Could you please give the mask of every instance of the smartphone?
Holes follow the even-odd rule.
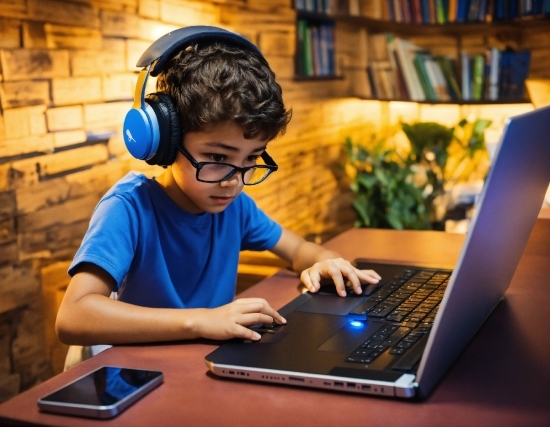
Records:
[[[37,403],[40,410],[54,413],[104,419],[116,416],[163,382],[163,372],[157,371],[110,366],[103,366],[83,376],[60,388],[48,395],[38,399]]]

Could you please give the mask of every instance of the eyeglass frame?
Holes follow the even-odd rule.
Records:
[[[241,172],[241,179],[244,185],[250,186],[252,185],[256,185],[262,182],[272,173],[278,170],[278,166],[270,155],[265,150],[260,156],[265,163],[264,165],[256,165],[243,167],[239,167],[228,163],[218,162],[198,162],[185,148],[182,144],[178,144],[176,147],[180,152],[191,164],[196,170],[196,177],[197,181],[207,183],[219,183],[227,180],[234,176],[236,172]],[[227,174],[224,178],[214,181],[206,181],[199,178],[200,171],[204,166],[209,164],[222,165],[231,167],[232,171]],[[244,174],[248,171],[257,168],[267,169],[268,173],[259,181],[253,184],[247,184],[244,180]]]

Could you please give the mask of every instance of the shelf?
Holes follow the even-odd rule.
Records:
[[[303,74],[312,74],[307,70],[303,72],[304,54],[304,27],[328,27],[336,33],[341,33],[348,47],[344,49],[341,41],[339,47],[344,50],[344,55],[353,56],[352,50],[354,33],[366,35],[368,44],[370,39],[380,38],[384,33],[393,34],[389,58],[365,56],[355,58],[351,78],[360,79],[354,87],[361,88],[366,87],[362,76],[356,72],[366,62],[366,85],[380,87],[382,81],[383,90],[372,90],[380,95],[397,97],[393,99],[358,97],[385,102],[415,102],[428,105],[486,105],[531,104],[529,99],[513,100],[435,101],[434,91],[443,88],[441,76],[445,78],[449,95],[454,96],[462,90],[461,73],[467,72],[471,81],[474,72],[479,76],[479,56],[483,56],[485,60],[485,70],[489,69],[488,61],[492,58],[498,58],[490,64],[490,69],[500,70],[500,56],[505,54],[507,70],[513,65],[519,68],[526,61],[524,52],[537,51],[537,59],[545,48],[542,41],[535,41],[550,33],[550,16],[529,16],[506,21],[449,23],[443,24],[426,24],[391,21],[347,14],[347,9],[338,8],[331,13],[320,13],[296,9],[297,33],[297,43],[294,81],[307,82],[339,80],[347,78],[347,69],[342,69],[337,76],[318,75],[310,76]],[[529,69],[529,78],[544,76],[548,67],[540,61]],[[426,94],[428,83],[432,88],[428,100],[418,101],[398,98],[409,92],[414,99],[424,98],[419,93],[418,83]],[[507,84],[501,88],[501,77],[498,77],[498,93],[503,96],[512,95],[508,86],[511,77],[508,72],[502,82]],[[388,60],[399,79],[397,94],[395,81],[388,85]],[[481,91],[488,98],[486,87],[489,77],[484,74]],[[412,57],[412,51],[421,52],[423,48],[426,52],[418,59]],[[416,71],[421,73],[419,83],[410,75]],[[496,79],[491,71],[493,99]],[[399,39],[408,40],[408,44],[392,42]],[[438,38],[445,37],[444,45],[438,45]],[[374,53],[385,52],[377,44]],[[438,63],[440,58],[449,58],[449,62]],[[359,93],[365,95],[370,92],[360,89]],[[469,71],[465,61],[472,61]],[[338,53],[331,51],[331,57],[336,58]],[[514,95],[526,96],[518,90]],[[399,61],[401,65],[395,65],[395,61]],[[367,32],[358,32],[362,28]],[[329,72],[335,72],[335,66]],[[474,80],[479,83],[479,77]]]
[[[293,78],[294,81],[313,81],[334,80],[343,80],[344,76],[340,75],[336,76],[337,75],[327,76],[309,76],[295,75]]]
[[[476,22],[437,24],[425,24],[409,23],[380,20],[359,16],[354,16],[341,14],[329,16],[336,21],[365,27],[374,32],[390,32],[402,35],[451,35],[455,36],[469,34],[473,32],[480,34],[494,34],[506,31],[523,31],[528,28],[550,28],[550,19],[546,18],[538,18],[524,19],[512,21]]]
[[[503,100],[491,101],[487,100],[471,101],[431,101],[427,100],[423,101],[417,101],[405,99],[385,99],[379,98],[357,97],[362,100],[385,102],[399,102],[414,103],[426,105],[498,105],[521,104],[531,104],[530,100]]]
[[[326,14],[325,14],[314,12],[298,10],[296,11],[297,17],[297,19],[304,19],[311,22],[322,23],[331,23],[335,22],[333,17]]]

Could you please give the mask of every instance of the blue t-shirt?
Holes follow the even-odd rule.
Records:
[[[76,266],[83,262],[93,263],[108,272],[115,280],[119,300],[142,306],[162,308],[213,308],[229,303],[234,298],[238,263],[240,250],[264,250],[274,248],[282,233],[282,227],[265,215],[246,194],[242,193],[222,212],[215,214],[205,213],[197,215],[184,211],[172,201],[157,182],[140,174],[129,173],[110,189],[100,201],[93,213],[88,230],[68,272],[73,276]]]

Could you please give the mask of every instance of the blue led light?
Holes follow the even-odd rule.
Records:
[[[364,326],[364,323],[360,321],[354,320],[353,319],[350,323],[351,326],[355,328],[359,328]]]

